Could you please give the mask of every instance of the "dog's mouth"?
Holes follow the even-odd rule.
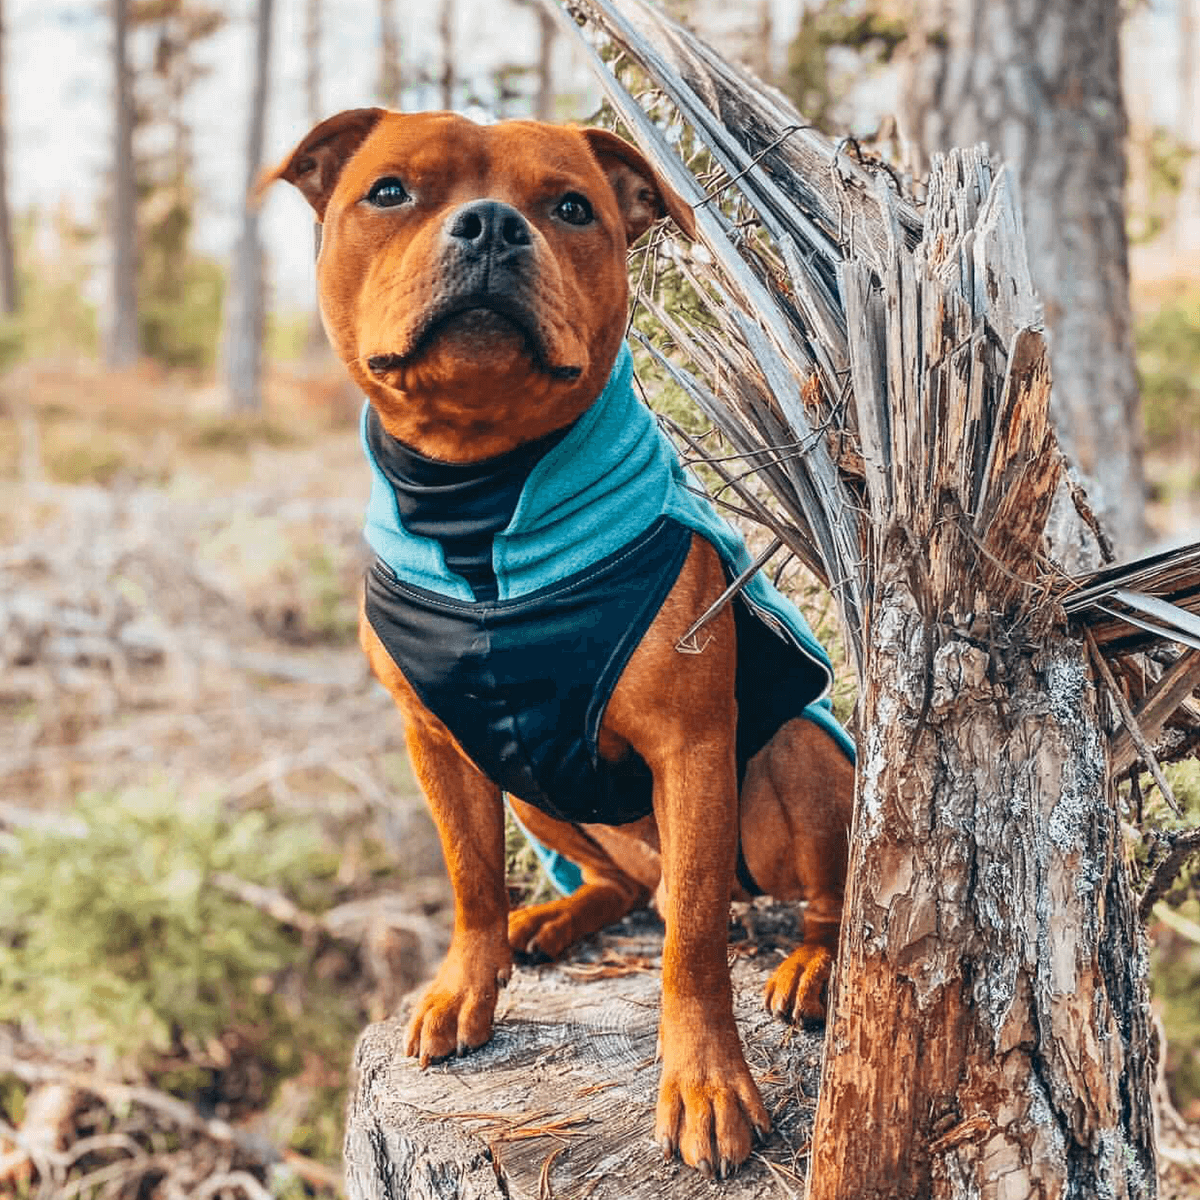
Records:
[[[477,337],[482,340],[513,332],[520,335],[537,368],[555,378],[568,381],[576,379],[581,375],[581,367],[555,362],[546,335],[536,317],[522,303],[501,295],[485,294],[460,297],[433,307],[422,316],[413,328],[404,351],[375,354],[367,358],[367,366],[373,374],[384,375],[407,366],[448,332],[465,339]]]

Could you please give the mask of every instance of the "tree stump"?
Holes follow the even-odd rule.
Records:
[[[741,905],[731,933],[731,967],[736,1015],[748,1061],[773,1120],[773,1131],[731,1181],[715,1183],[675,1161],[666,1164],[652,1139],[659,1075],[656,1052],[660,991],[661,922],[648,913],[637,914],[588,942],[564,964],[518,968],[499,1002],[494,1038],[471,1056],[421,1070],[402,1050],[410,997],[394,1019],[367,1027],[357,1047],[345,1145],[347,1191],[352,1200],[640,1200],[688,1200],[719,1195],[724,1200],[800,1196],[819,1079],[823,1030],[787,1027],[763,1010],[762,991],[769,974],[798,940],[793,909]]]

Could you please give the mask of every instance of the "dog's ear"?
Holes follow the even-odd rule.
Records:
[[[661,179],[637,148],[609,130],[589,128],[581,131],[616,195],[626,225],[626,241],[629,246],[657,220],[669,215],[689,240],[696,240],[695,217],[691,206]]]
[[[316,212],[318,220],[323,220],[327,202],[346,163],[371,132],[386,110],[379,108],[363,108],[344,111],[318,124],[278,166],[263,172],[254,188],[254,199],[259,200],[267,188],[277,180],[282,179],[296,186],[304,195]]]

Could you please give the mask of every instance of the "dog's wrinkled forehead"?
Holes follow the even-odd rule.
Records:
[[[669,187],[636,148],[608,130],[555,126],[533,121],[510,121],[484,127],[453,113],[403,114],[371,108],[348,110],[319,123],[282,162],[262,174],[255,191],[259,195],[277,179],[292,183],[306,196],[322,222],[330,205],[343,212],[367,198],[371,185],[388,178],[418,201],[418,208],[428,214],[443,202],[488,196],[523,209],[555,194],[577,190],[624,233],[629,245],[658,219],[670,215],[686,237],[695,238],[697,226],[691,206]]]
[[[585,138],[576,130],[527,122],[509,122],[481,126],[455,114],[392,115],[379,122],[348,162],[333,198],[337,204],[355,203],[379,179],[393,174],[418,201],[453,203],[476,197],[497,198],[520,207],[554,193],[575,188],[586,190],[594,203],[601,199],[608,182]]]

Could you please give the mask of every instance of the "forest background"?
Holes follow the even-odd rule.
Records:
[[[355,1033],[425,975],[445,946],[449,905],[434,835],[405,764],[398,722],[385,695],[366,677],[354,639],[366,481],[356,445],[357,398],[325,346],[315,313],[310,210],[282,187],[256,212],[243,204],[248,181],[325,114],[365,104],[456,109],[479,120],[523,116],[588,121],[600,96],[582,61],[529,0],[2,0],[0,33],[0,879],[0,1190],[105,1186],[290,1194],[335,1192],[346,1067]],[[1127,116],[1125,213],[1146,481],[1145,531],[1127,553],[1196,538],[1200,503],[1200,0],[1148,0],[1123,6],[1121,82]],[[894,121],[927,28],[908,0],[676,1],[669,6],[715,45],[788,93],[815,125],[881,150],[902,170],[917,165]],[[1155,1004],[1167,1031],[1166,1087],[1182,1117],[1200,1123],[1200,905],[1195,872],[1183,875],[1152,923]],[[797,574],[788,580],[832,639],[836,622],[828,602]],[[1198,772],[1177,767],[1174,783],[1194,825],[1200,816]],[[541,886],[514,845],[516,893]],[[112,1138],[131,1138],[144,1152],[113,1152]]]

